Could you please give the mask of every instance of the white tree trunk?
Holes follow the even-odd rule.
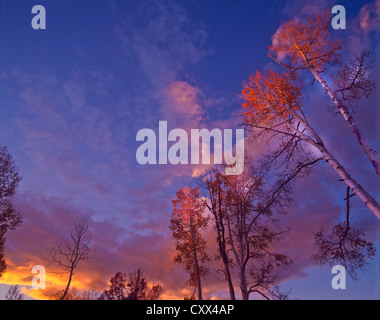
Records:
[[[380,176],[380,158],[378,152],[372,148],[369,142],[365,137],[359,128],[355,120],[345,105],[341,103],[335,94],[330,88],[327,83],[318,73],[314,68],[310,67],[309,69],[315,78],[321,85],[325,91],[329,96],[347,123],[350,129],[356,138],[358,142],[366,154],[375,170],[378,176]]]
[[[315,141],[313,144],[321,153],[323,157],[333,168],[339,175],[342,179],[365,204],[376,216],[380,221],[380,204],[354,179],[353,179],[343,166],[327,148],[321,138],[308,123],[305,123],[308,131],[312,136]]]
[[[380,221],[380,206],[378,202],[369,194],[366,191],[356,180],[352,178],[348,172],[344,168],[327,149],[324,145],[319,148],[322,155],[330,164],[339,175],[342,179],[353,191],[365,204],[377,217]]]

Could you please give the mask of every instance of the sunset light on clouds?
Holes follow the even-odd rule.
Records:
[[[41,291],[32,288],[32,266],[39,265],[46,267],[46,288],[56,292],[66,286],[68,274],[59,274],[48,258],[50,249],[69,236],[70,228],[79,218],[86,218],[95,256],[80,263],[71,282],[72,289],[102,291],[109,290],[111,278],[119,271],[128,274],[140,268],[150,283],[159,283],[162,288],[160,299],[180,299],[191,296],[195,290],[187,284],[188,274],[183,266],[174,263],[176,249],[169,226],[177,191],[186,186],[198,186],[197,181],[210,167],[204,164],[138,164],[135,152],[143,142],[136,140],[137,131],[146,128],[153,130],[158,138],[159,121],[167,121],[168,131],[177,128],[185,130],[189,136],[192,129],[232,129],[235,144],[235,130],[243,128],[242,87],[256,71],[280,70],[278,64],[267,55],[268,47],[277,44],[282,24],[289,20],[298,21],[332,8],[338,1],[319,0],[259,1],[170,1],[123,1],[119,0],[39,1],[46,9],[47,19],[46,30],[34,30],[31,26],[33,1],[6,1],[1,1],[0,88],[0,145],[6,145],[15,162],[22,179],[12,199],[13,206],[22,214],[23,223],[6,233],[5,248],[6,271],[0,278],[0,300],[4,300],[10,285],[19,285],[25,299],[48,299]],[[338,221],[344,221],[346,212],[346,186],[325,159],[314,167],[309,175],[298,178],[293,186],[292,201],[278,217],[281,228],[288,231],[284,238],[270,245],[270,250],[285,253],[293,262],[280,271],[278,283],[286,292],[290,290],[289,299],[380,299],[380,260],[378,251],[365,270],[358,271],[358,281],[348,277],[346,290],[334,290],[331,286],[331,266],[320,267],[310,258],[316,250],[314,235],[322,229],[329,232]],[[325,143],[346,168],[376,200],[380,201],[380,180],[344,120],[336,111],[332,102],[311,73],[303,73],[303,111]],[[345,62],[366,48],[379,61],[380,0],[344,1],[347,17],[347,30],[330,29],[333,40],[341,38],[343,43],[342,58]],[[210,223],[203,236],[207,244],[209,274],[202,280],[203,299],[230,299],[223,272],[214,225]],[[380,88],[368,98],[360,100],[355,119],[375,150],[380,150]],[[351,224],[362,231],[379,252],[380,222],[356,195],[350,199]],[[245,154],[258,161],[273,145],[262,137],[250,140],[246,129]],[[241,299],[237,263],[232,268],[237,299]],[[334,64],[323,75],[331,84],[340,65]],[[380,62],[376,61],[372,72],[379,88]],[[286,60],[286,54],[279,53],[276,57],[280,62]],[[317,157],[319,151],[309,146],[307,150]],[[263,299],[258,293],[252,293],[250,299]],[[205,209],[205,215],[213,216]]]

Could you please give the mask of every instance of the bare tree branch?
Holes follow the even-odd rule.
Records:
[[[50,262],[57,266],[61,270],[60,273],[69,275],[67,284],[64,290],[55,294],[48,294],[51,296],[58,296],[60,300],[64,300],[68,293],[72,279],[80,262],[93,258],[94,252],[91,248],[91,236],[88,227],[87,219],[83,218],[74,223],[70,230],[69,237],[66,239],[59,241],[55,247],[50,249],[49,254]]]

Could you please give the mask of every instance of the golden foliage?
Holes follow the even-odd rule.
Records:
[[[243,116],[244,122],[248,124],[260,124],[267,127],[279,126],[291,122],[294,117],[295,112],[300,111],[302,104],[302,84],[294,73],[280,74],[270,69],[268,72],[262,73],[257,71],[255,75],[251,75],[248,83],[244,83],[242,93],[244,100],[242,106],[244,111]]]
[[[307,20],[289,21],[282,25],[278,30],[274,37],[272,45],[269,48],[269,56],[274,59],[282,65],[290,69],[305,69],[314,68],[319,72],[325,70],[326,65],[335,63],[338,59],[342,48],[342,41],[339,39],[333,42],[330,38],[330,14],[327,10],[320,14],[317,14],[313,17],[309,17]],[[277,60],[283,60],[284,57],[288,62],[282,63]]]

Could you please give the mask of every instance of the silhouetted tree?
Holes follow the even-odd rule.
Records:
[[[57,243],[56,247],[52,248],[49,253],[50,262],[56,265],[59,269],[63,269],[61,273],[68,274],[68,281],[64,290],[55,294],[60,300],[64,300],[68,292],[75,271],[81,261],[87,260],[93,258],[93,253],[91,249],[91,236],[88,227],[87,220],[83,218],[76,222],[74,224],[70,231],[69,237]]]
[[[223,176],[226,196],[227,218],[227,227],[229,235],[229,243],[235,258],[236,265],[239,271],[240,287],[243,300],[248,300],[251,293],[255,292],[260,294],[266,298],[279,298],[280,294],[275,295],[278,288],[277,284],[279,275],[276,267],[286,266],[292,262],[286,255],[276,252],[273,247],[274,243],[279,241],[281,237],[285,232],[280,230],[275,216],[276,206],[282,207],[281,198],[279,193],[277,197],[273,198],[273,189],[266,191],[264,177],[260,175],[259,171],[250,164],[246,164],[243,173],[238,176]]]
[[[23,299],[23,295],[20,292],[19,286],[17,285],[12,285],[8,290],[8,291],[5,297],[7,301],[8,300],[21,300]]]
[[[105,297],[103,298],[110,300],[157,300],[160,296],[162,288],[160,284],[150,283],[142,273],[140,268],[134,272],[129,274],[129,276],[119,271],[111,278],[110,283],[110,289],[104,292]]]
[[[231,269],[232,260],[229,255],[228,238],[228,232],[226,228],[227,224],[227,219],[225,195],[223,188],[224,188],[223,175],[215,166],[209,170],[205,175],[200,177],[197,181],[198,184],[203,193],[200,198],[211,213],[216,231],[216,239],[218,247],[218,257],[222,263],[222,267],[217,270],[224,273],[226,284],[227,282],[230,298],[231,300],[235,300],[235,290],[233,282]]]
[[[275,252],[273,246],[285,231],[281,231],[275,218],[275,213],[283,212],[282,207],[291,200],[283,193],[287,193],[287,184],[283,183],[280,187],[276,184],[267,190],[264,177],[260,175],[258,170],[246,160],[243,174],[236,176],[225,175],[223,168],[213,167],[205,176],[200,179],[200,183],[207,192],[204,196],[206,205],[213,214],[218,236],[218,243],[223,241],[223,246],[219,246],[219,250],[224,256],[224,274],[230,277],[229,288],[233,288],[231,270],[237,270],[242,299],[247,301],[251,293],[257,293],[266,298],[284,298],[284,294],[278,290],[279,268],[288,265],[291,261],[286,255]]]
[[[202,290],[201,279],[206,276],[208,269],[206,264],[209,260],[206,250],[206,242],[203,238],[201,232],[207,228],[209,218],[204,216],[205,206],[199,198],[199,192],[198,188],[185,187],[176,192],[177,200],[172,200],[173,208],[169,227],[172,232],[172,236],[175,242],[177,253],[174,259],[176,263],[182,264],[190,277],[188,281],[189,285],[194,286],[198,292],[198,299],[202,301]]]
[[[156,300],[159,298],[162,289],[160,284],[151,284],[151,286],[146,278],[147,277],[142,274],[141,269],[138,269],[134,272],[129,274],[129,280],[127,284],[127,288],[129,289],[130,293],[127,298],[127,300]]]
[[[65,300],[102,300],[101,298],[103,294],[103,291],[94,289],[90,289],[80,290],[73,287],[72,288],[71,286],[66,295]]]
[[[376,253],[376,250],[373,243],[364,239],[364,233],[360,230],[358,230],[350,225],[350,196],[350,188],[347,186],[346,199],[346,218],[344,222],[340,222],[334,226],[330,233],[326,233],[322,230],[315,234],[315,241],[318,251],[312,255],[312,259],[320,266],[329,265],[330,267],[338,264],[344,266],[350,276],[354,279],[358,279],[358,270],[365,270],[365,269],[371,259],[372,260]]]
[[[122,273],[119,270],[110,280],[110,289],[104,292],[109,300],[124,300],[128,297],[127,286],[127,278],[126,274]]]
[[[6,263],[4,255],[5,235],[8,230],[14,230],[17,226],[21,224],[22,220],[21,214],[14,208],[11,200],[14,195],[19,183],[21,179],[14,161],[6,146],[0,145],[0,278],[6,269]]]

